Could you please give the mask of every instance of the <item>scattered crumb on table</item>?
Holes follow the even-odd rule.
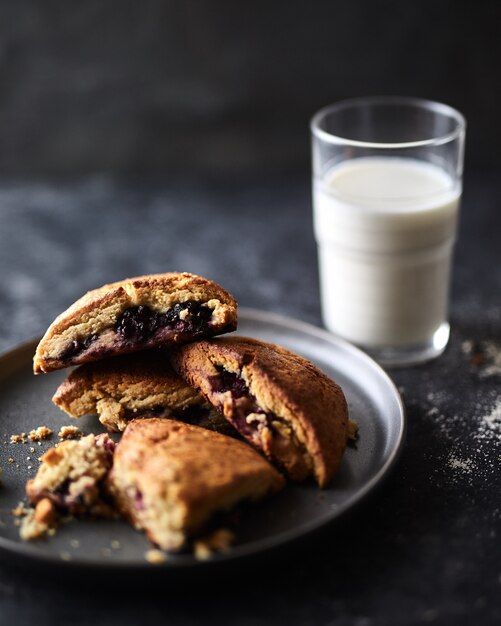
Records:
[[[216,552],[223,552],[227,551],[235,540],[235,536],[233,532],[227,529],[218,529],[208,536],[194,542],[194,550],[195,558],[199,560],[207,560]]]
[[[349,418],[348,423],[348,443],[353,445],[358,440],[359,436],[359,428],[358,423],[354,420]]]
[[[19,434],[14,434],[10,436],[10,443],[26,443],[26,433],[23,433]]]
[[[40,426],[35,429],[31,430],[28,436],[29,440],[35,442],[39,442],[42,440],[48,439],[53,433],[51,429],[46,426]]]
[[[63,439],[72,439],[77,438],[82,436],[83,434],[81,430],[75,426],[72,425],[62,426],[57,436]]]
[[[11,512],[14,517],[22,517],[26,516],[29,512],[29,508],[28,510],[23,502],[19,502],[17,506],[13,509],[12,508]]]
[[[150,563],[154,565],[158,565],[164,563],[167,559],[167,555],[163,551],[156,549],[149,549],[145,554],[145,559]]]

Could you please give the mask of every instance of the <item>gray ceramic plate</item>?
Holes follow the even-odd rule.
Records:
[[[214,563],[257,553],[304,535],[330,522],[349,509],[376,486],[394,465],[404,440],[405,425],[404,410],[397,390],[382,369],[358,349],[313,326],[280,316],[250,309],[239,312],[239,334],[256,337],[282,345],[310,359],[342,386],[347,397],[351,417],[359,423],[360,438],[356,449],[347,449],[340,469],[329,488],[320,491],[314,484],[290,485],[277,497],[249,511],[238,530],[238,542],[229,552],[214,557]],[[10,435],[28,431],[40,425],[47,425],[57,433],[62,424],[75,423],[85,432],[102,432],[97,418],[90,416],[75,422],[50,403],[52,394],[67,373],[63,371],[36,377],[32,375],[32,357],[36,344],[31,342],[0,356],[0,429],[2,450],[1,461],[4,485],[0,493],[0,549],[14,557],[27,557],[33,563],[59,563],[64,567],[85,569],[98,565],[104,568],[123,568],[152,567],[145,560],[145,552],[151,547],[143,536],[121,521],[71,522],[61,527],[55,536],[45,541],[26,543],[20,541],[11,511],[24,496],[24,482],[36,472],[39,456],[57,440],[56,436],[41,444],[11,444]],[[163,568],[182,568],[201,565],[190,554],[170,556]]]

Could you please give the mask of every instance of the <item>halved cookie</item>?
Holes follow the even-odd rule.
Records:
[[[138,277],[107,285],[89,292],[72,305],[53,322],[38,345],[34,359],[34,373],[47,372],[73,365],[130,352],[207,337],[235,330],[237,323],[237,304],[233,297],[221,287],[208,279],[188,273],[168,273]]]
[[[131,420],[116,448],[113,468],[108,477],[109,487],[121,511],[137,527],[142,528],[154,543],[167,551],[181,548],[189,537],[202,530],[216,513],[228,511],[243,501],[259,499],[283,487],[285,480],[267,461],[245,443],[205,429],[166,419]]]
[[[192,387],[185,382],[172,368],[164,351],[151,350],[138,353],[130,354],[85,364],[75,369],[70,375],[57,389],[52,399],[54,403],[71,416],[77,418],[89,414],[97,414],[101,423],[110,431],[123,431],[132,418],[169,417],[227,433],[236,434],[226,419]]]
[[[293,480],[302,480],[313,474],[319,485],[324,486],[329,482],[340,462],[346,445],[348,433],[348,412],[345,398],[341,388],[309,361],[276,345],[252,339],[237,336],[198,342],[174,348],[170,356],[175,369],[216,407],[248,441],[264,452],[268,458],[285,470]]]

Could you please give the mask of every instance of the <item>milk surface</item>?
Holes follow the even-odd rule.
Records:
[[[451,256],[455,237],[461,188],[451,177],[436,165],[414,159],[391,157],[364,157],[343,162],[329,170],[323,178],[314,180],[314,222],[316,239],[318,243],[323,315],[326,326],[332,331],[360,345],[369,347],[393,347],[415,345],[428,341],[446,320]]]

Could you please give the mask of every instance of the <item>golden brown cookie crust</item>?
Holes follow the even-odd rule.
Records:
[[[259,425],[260,441],[249,439],[264,451],[268,457],[285,467],[290,477],[300,481],[312,473],[321,487],[327,485],[339,465],[346,445],[348,430],[348,413],[346,400],[340,387],[308,360],[276,345],[249,338],[233,336],[194,343],[177,347],[172,351],[172,361],[176,370],[211,402],[218,404],[223,403],[223,413],[231,420],[234,404],[230,395],[225,396],[214,392],[211,377],[218,376],[218,368],[222,368],[242,378],[262,410],[277,417],[271,428],[264,424]],[[291,435],[298,451],[294,453],[285,440]],[[259,422],[265,418],[259,413],[246,418]]]
[[[229,510],[241,501],[259,499],[284,487],[284,478],[254,450],[243,442],[197,427],[166,419],[131,420],[115,452],[114,465],[108,480],[112,492],[123,514],[138,527],[143,528],[150,539],[165,550],[178,549],[183,546],[187,538],[202,528],[216,512]]]
[[[209,326],[211,335],[236,329],[237,319],[237,304],[233,297],[219,285],[203,277],[192,274],[172,272],[168,273],[141,276],[105,285],[86,294],[55,319],[38,345],[34,359],[34,373],[46,372],[91,360],[102,358],[99,354],[90,357],[83,354],[71,359],[63,359],[62,356],[73,342],[80,342],[95,335],[99,335],[100,347],[110,356],[133,350],[116,347],[116,334],[114,328],[121,314],[128,308],[142,306],[147,307],[156,313],[164,313],[179,303],[193,302],[201,303],[212,311]],[[176,342],[180,338],[175,334],[167,341]]]
[[[83,365],[75,369],[65,381],[60,385],[52,399],[54,403],[71,416],[77,418],[89,414],[98,414],[101,422],[111,431],[123,431],[127,425],[131,415],[139,415],[163,407],[162,415],[169,416],[173,411],[180,412],[190,407],[208,407],[205,399],[179,376],[173,370],[164,352],[157,350],[125,355]]]

